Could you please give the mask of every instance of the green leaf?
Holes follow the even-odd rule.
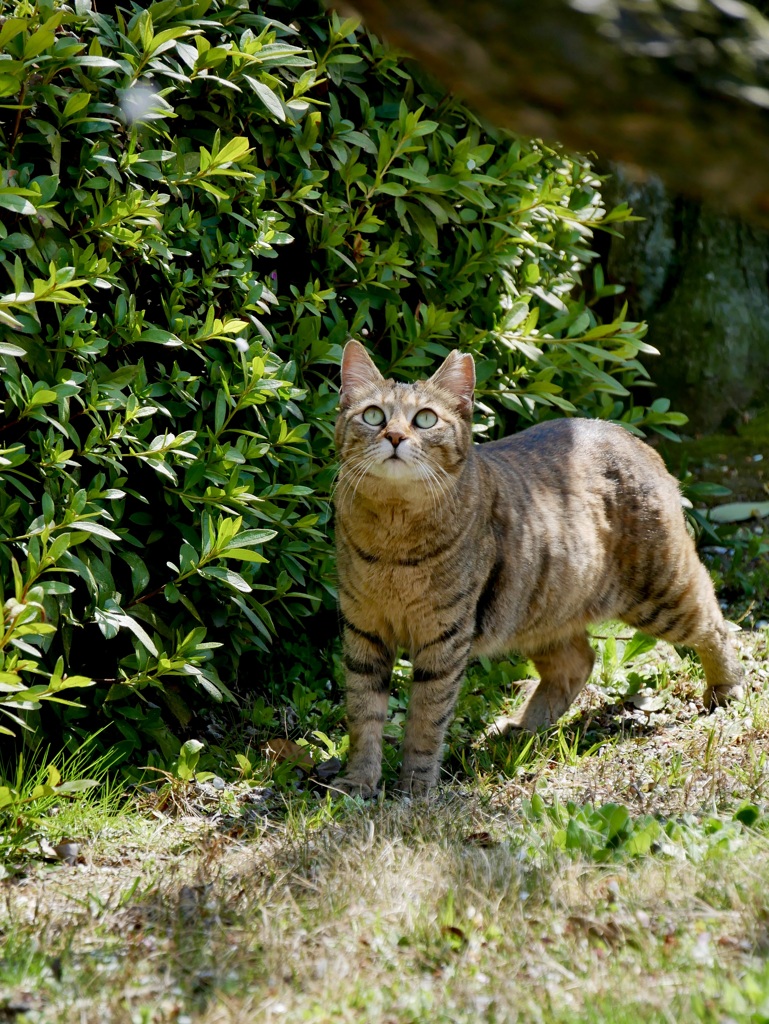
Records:
[[[228,396],[223,390],[219,390],[215,403],[214,424],[214,432],[217,436],[222,432],[228,409]]]
[[[425,240],[430,246],[436,249],[438,248],[438,240],[437,229],[435,221],[429,214],[420,207],[410,204],[408,207],[408,213],[414,221]]]
[[[24,45],[24,49],[23,53],[25,61],[30,60],[52,46],[55,38],[55,29],[61,22],[64,16],[62,12],[49,19],[33,33],[29,36]]]
[[[121,537],[102,524],[89,520],[79,520],[70,524],[71,528],[75,530],[94,534],[108,540],[121,541]]]
[[[3,324],[17,330],[23,330],[23,325],[21,322],[4,310],[0,308],[0,324]],[[5,347],[11,349],[17,348],[5,342]],[[4,354],[14,355],[16,353],[9,351]]]
[[[205,191],[219,199],[224,200],[229,200],[229,195],[224,189],[214,185],[210,181],[200,180],[195,183],[196,185]]]
[[[167,48],[167,44],[175,41],[181,37],[189,33],[190,29],[184,25],[176,25],[160,31],[152,37],[151,42],[145,48],[148,54],[155,54]]]
[[[91,779],[78,779],[66,781],[60,784],[56,787],[56,794],[70,795],[89,791],[97,788],[102,785],[99,781]]]
[[[121,63],[115,60],[102,56],[88,55],[69,57],[69,63],[79,66],[100,68],[121,69],[122,67]]]
[[[281,121],[286,121],[286,115],[280,99],[268,86],[248,75],[243,75],[245,79],[268,110]]]
[[[69,584],[53,580],[44,580],[35,585],[45,594],[51,594],[61,596],[69,594],[74,592],[75,588]]]
[[[244,548],[266,543],[273,539],[277,536],[277,531],[273,530],[246,530],[237,534],[229,546],[240,548]]]
[[[657,639],[641,632],[637,631],[630,640],[626,644],[622,656],[621,663],[625,664],[638,657],[643,654],[647,653],[657,645]]]
[[[655,819],[648,819],[641,829],[637,827],[627,839],[624,844],[624,850],[630,856],[644,856],[649,853],[653,845],[658,839],[662,831],[660,824]]]
[[[5,342],[0,342],[0,355],[5,355],[15,357],[22,357],[26,356],[26,350],[16,345]],[[15,324],[21,328],[21,324],[9,317],[11,321],[10,327]]]
[[[180,339],[179,337],[171,332],[158,328],[153,327],[144,331],[138,339],[143,342],[157,343],[172,347],[182,347],[184,343]]]
[[[26,407],[30,409],[57,401],[58,399],[58,395],[55,391],[47,389],[41,389],[32,395]]]
[[[609,842],[616,838],[627,826],[630,820],[630,816],[626,807],[622,805],[608,804],[600,808],[599,814],[603,820],[606,834],[606,838]]]
[[[711,522],[720,523],[730,523],[741,522],[756,518],[763,518],[769,515],[769,501],[762,502],[737,502],[724,504],[708,510],[707,517]]]
[[[63,115],[63,119],[66,120],[73,117],[87,107],[90,101],[90,94],[86,92],[77,92],[70,96],[64,108]]]
[[[425,120],[416,125],[411,134],[420,137],[432,133],[437,130],[439,126],[438,122],[430,120]]]
[[[404,186],[397,183],[382,183],[373,192],[374,195],[381,194],[393,196],[403,196],[409,192]]]
[[[702,500],[713,497],[724,497],[733,493],[730,487],[705,481],[694,483],[686,486],[686,495],[693,500]]]
[[[0,30],[0,49],[4,48],[10,42],[15,38],[29,26],[29,20],[26,18],[20,18],[8,17],[4,21]]]
[[[260,554],[249,549],[239,548],[228,548],[220,553],[220,558],[234,558],[246,561],[263,563],[267,563],[269,560]]]
[[[133,596],[136,597],[146,589],[150,579],[150,574],[145,563],[139,555],[133,552],[123,552],[121,557],[130,566],[133,592]]]
[[[243,158],[251,149],[248,139],[241,137],[236,137],[229,141],[219,152],[216,158],[217,167],[228,163],[234,163]]]
[[[21,69],[18,75],[3,73],[0,72],[0,98],[15,96],[20,92],[22,86],[23,76]],[[8,730],[3,729],[2,732],[8,734]]]
[[[739,807],[734,813],[734,818],[743,824],[749,826],[753,826],[760,816],[760,812],[757,806],[744,800]]]
[[[7,209],[15,213],[32,216],[36,214],[37,210],[28,198],[9,188],[0,188],[0,207]]]
[[[199,574],[207,578],[221,581],[231,586],[238,591],[246,593],[251,592],[252,588],[240,575],[231,570],[221,567],[207,566],[198,570]]]
[[[120,618],[120,624],[124,626],[131,631],[148,651],[155,657],[159,657],[158,651],[154,642],[140,623],[134,618],[128,614],[122,614]]]

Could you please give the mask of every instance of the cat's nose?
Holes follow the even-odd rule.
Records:
[[[406,438],[406,434],[396,428],[389,427],[384,436],[391,442],[394,448],[397,448],[400,442]]]

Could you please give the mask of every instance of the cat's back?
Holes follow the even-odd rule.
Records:
[[[670,500],[676,508],[681,508],[677,482],[667,471],[660,456],[648,445],[619,425],[599,420],[575,418],[546,421],[504,438],[478,446],[476,452],[481,462],[487,466],[504,490],[515,484],[525,490],[561,492],[577,495],[599,492],[624,492],[629,500],[635,492],[638,499],[656,494],[656,502]]]
[[[487,456],[498,456],[536,455],[541,458],[562,460],[566,458],[590,456],[598,452],[615,449],[644,458],[649,455],[653,461],[665,468],[658,455],[645,443],[618,424],[596,419],[580,418],[561,418],[541,422],[498,440],[489,442],[475,449]]]

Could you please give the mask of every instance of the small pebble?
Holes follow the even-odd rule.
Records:
[[[59,860],[68,865],[72,866],[77,863],[79,855],[79,844],[74,842],[66,841],[52,847]]]

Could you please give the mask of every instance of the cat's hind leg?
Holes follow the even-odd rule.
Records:
[[[727,626],[718,604],[708,572],[693,551],[681,571],[675,574],[663,595],[649,599],[644,605],[623,616],[625,621],[646,633],[674,644],[692,647],[700,658],[706,678],[706,687],[703,699],[706,708],[724,704],[730,701],[743,699],[745,693],[743,669],[739,661]]]
[[[706,708],[723,705],[731,701],[743,700],[745,696],[744,673],[737,657],[725,623],[721,622],[704,636],[693,639],[692,644],[702,663],[706,678],[706,688],[702,698]]]
[[[538,729],[552,725],[566,712],[589,679],[595,659],[595,655],[588,641],[587,634],[583,632],[531,657],[540,676],[540,680],[520,710],[513,716],[500,716],[486,731],[486,738],[501,737],[514,730],[534,732]]]

